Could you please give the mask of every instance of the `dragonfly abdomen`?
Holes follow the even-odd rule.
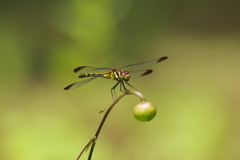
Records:
[[[85,73],[80,75],[79,74],[79,78],[92,77],[98,76],[102,76],[107,73]]]

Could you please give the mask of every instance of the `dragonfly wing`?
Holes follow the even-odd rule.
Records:
[[[87,66],[80,66],[82,67],[78,67],[74,69],[74,72],[78,74],[91,73],[95,73],[108,72],[113,69],[109,68],[99,68]]]
[[[144,69],[142,70],[136,70],[130,71],[131,78],[135,78],[147,75],[152,73],[154,71],[150,69]]]
[[[92,77],[92,78],[85,80],[73,83],[74,84],[71,84],[64,88],[64,90],[74,89],[79,87],[99,77]]]
[[[133,69],[136,68],[140,68],[145,67],[150,65],[155,64],[167,59],[169,57],[166,56],[162,57],[148,61],[140,63],[132,64],[121,67],[119,68],[122,69],[127,70],[125,68]]]

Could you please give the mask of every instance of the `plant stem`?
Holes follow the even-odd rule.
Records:
[[[139,97],[142,101],[146,101],[142,94],[140,92],[134,91],[127,91],[129,92],[125,92],[122,94],[117,98],[116,98],[109,108],[107,109],[101,122],[93,138],[90,139],[90,140],[80,153],[76,160],[79,160],[84,151],[90,146],[88,145],[91,145],[90,154],[89,152],[88,160],[92,160],[91,159],[94,149],[95,145],[101,130],[105,122],[105,121],[109,114],[112,109],[120,99],[127,95],[132,94],[133,94]]]
[[[92,143],[90,151],[88,158],[88,160],[92,160],[91,159],[94,149],[96,142],[97,141],[93,141],[93,145]]]

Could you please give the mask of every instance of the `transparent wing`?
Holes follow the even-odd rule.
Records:
[[[152,73],[154,71],[150,69],[144,69],[142,70],[136,70],[130,71],[131,78],[135,78],[147,75]]]
[[[97,75],[96,77],[92,77],[92,78],[77,82],[74,83],[69,85],[63,89],[65,90],[74,89],[79,87],[99,77]]]
[[[124,69],[124,70],[128,69],[132,69],[136,68],[134,69],[145,67],[150,65],[155,64],[167,59],[169,57],[163,56],[165,57],[162,57],[148,61],[140,63],[132,64],[121,67],[120,68],[120,69]]]
[[[73,70],[74,72],[78,74],[91,73],[95,73],[108,72],[112,70],[111,68],[99,68],[87,66],[80,66],[82,67],[78,67]]]

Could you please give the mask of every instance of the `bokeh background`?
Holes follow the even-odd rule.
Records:
[[[133,106],[140,101],[136,96],[127,96],[118,103],[112,111],[103,128],[93,154],[93,159],[109,159],[120,160],[124,159],[141,160],[240,160],[240,17],[240,2],[236,0],[209,0],[183,1],[139,0],[102,0],[75,0],[63,1],[50,0],[44,1],[38,0],[30,1],[26,0],[12,1],[0,0],[0,59],[1,69],[0,128],[0,159],[5,160],[13,159],[30,160],[74,160],[82,149],[89,140],[88,136],[94,135],[103,115],[97,112],[110,106],[112,101],[110,89],[116,82],[111,80],[98,79],[77,89],[66,91],[62,89],[70,84],[79,80],[72,70],[77,67],[84,65],[100,67],[117,67],[133,63],[141,62],[164,56],[169,56],[167,60],[156,65],[150,66],[154,71],[151,75],[130,81],[146,98],[157,106],[158,112],[156,118],[146,123],[136,121],[132,114]],[[87,159],[88,153],[84,153],[82,159]]]

